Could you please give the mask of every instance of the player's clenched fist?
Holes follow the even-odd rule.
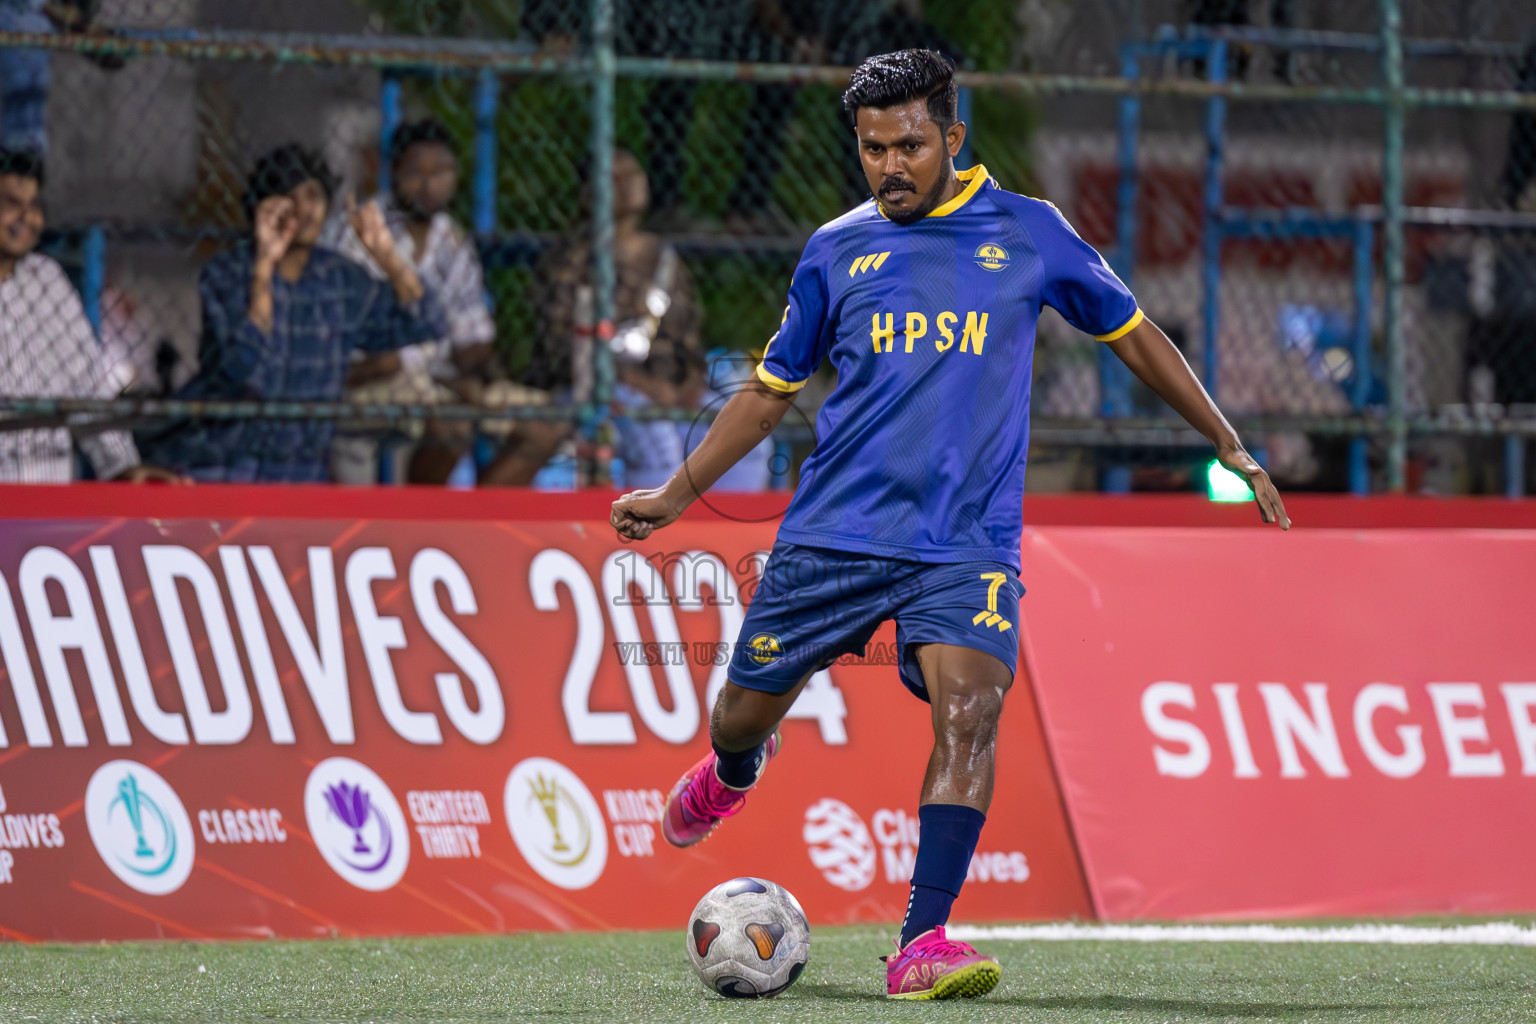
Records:
[[[682,510],[664,497],[664,488],[654,488],[626,493],[612,504],[611,523],[621,536],[634,540],[645,540],[653,531],[670,524],[680,516]]]

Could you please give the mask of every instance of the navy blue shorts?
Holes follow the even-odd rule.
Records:
[[[848,653],[862,657],[873,632],[886,620],[895,618],[899,677],[909,690],[926,701],[929,696],[912,647],[929,642],[962,646],[993,654],[1014,673],[1018,654],[1018,608],[1024,589],[1014,569],[1001,562],[926,563],[798,545],[776,541],[751,600],[732,659],[728,680],[741,687],[772,693],[786,693],[805,677]]]

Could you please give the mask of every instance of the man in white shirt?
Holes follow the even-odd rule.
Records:
[[[482,270],[475,244],[446,211],[458,187],[458,165],[451,136],[442,124],[430,119],[401,125],[391,139],[389,155],[394,189],[377,199],[398,251],[416,270],[423,283],[434,292],[447,317],[449,332],[445,338],[391,352],[357,356],[349,373],[349,401],[427,404],[479,400],[478,374],[490,363],[495,330],[485,296]],[[408,473],[411,482],[443,483],[467,446],[467,430],[432,430],[413,455]],[[377,445],[369,438],[353,437],[333,442],[333,473],[341,482],[366,483],[375,480]],[[376,275],[382,274],[344,218],[331,222],[319,242],[358,262]]]
[[[45,223],[40,194],[44,175],[42,158],[32,153],[0,150],[0,398],[114,398],[100,349],[77,292],[55,260],[34,252]],[[0,430],[0,483],[69,483],[73,477],[74,461],[70,427]],[[135,481],[178,479],[171,473],[142,465],[131,437],[124,431],[90,431],[77,422],[72,433],[90,461],[97,478]]]

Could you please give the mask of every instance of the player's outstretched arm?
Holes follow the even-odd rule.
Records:
[[[1145,321],[1119,339],[1107,343],[1128,368],[1215,446],[1218,459],[1223,466],[1245,478],[1253,490],[1263,521],[1278,523],[1283,530],[1289,530],[1290,521],[1277,490],[1266,473],[1243,447],[1236,433],[1205,390],[1183,356],[1162,331],[1149,320]]]
[[[653,531],[674,522],[686,508],[775,429],[794,399],[794,394],[781,392],[755,381],[736,393],[728,400],[695,450],[663,486],[627,493],[613,503],[610,522],[621,536],[636,540],[646,539]]]

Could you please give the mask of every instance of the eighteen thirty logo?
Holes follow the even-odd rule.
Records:
[[[119,879],[137,891],[153,895],[164,895],[179,889],[190,874],[194,859],[194,839],[190,818],[176,793],[160,775],[138,762],[117,759],[98,768],[89,781],[85,794],[84,809],[89,834],[105,864]]]
[[[869,886],[875,877],[876,851],[865,821],[850,806],[836,799],[825,798],[806,810],[803,834],[812,863],[831,884],[847,891],[859,891]]]
[[[371,891],[387,890],[399,881],[406,868],[410,853],[409,836],[404,815],[390,789],[377,774],[361,763],[346,757],[332,757],[315,766],[306,783],[304,803],[309,830],[322,856],[335,872],[354,886]]]
[[[545,758],[529,758],[516,765],[508,776],[504,793],[504,808],[510,833],[524,859],[545,879],[565,889],[583,889],[597,880],[605,869],[607,850],[606,827],[597,803],[581,779],[561,763]]]

